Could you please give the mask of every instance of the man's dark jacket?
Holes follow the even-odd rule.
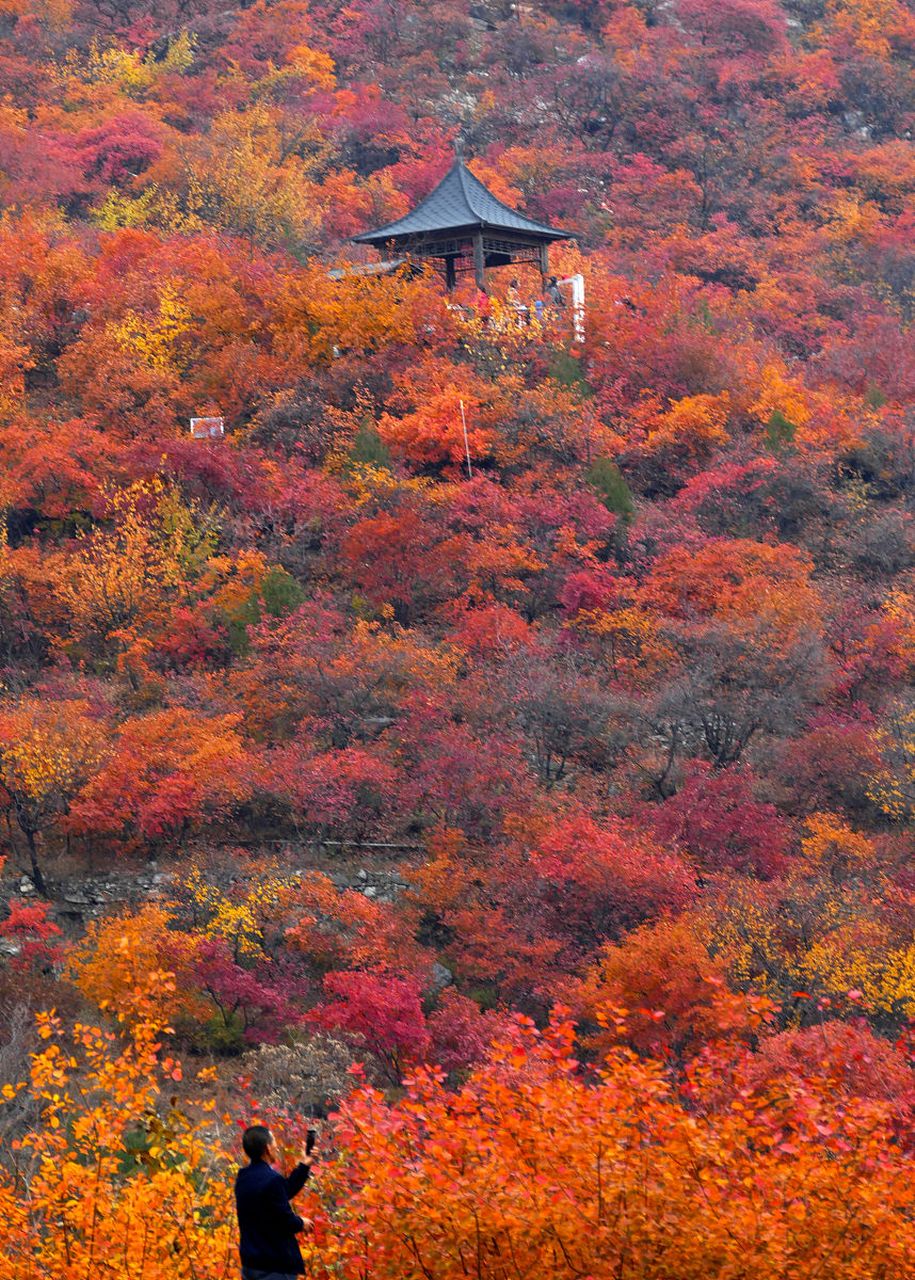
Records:
[[[296,1235],[304,1229],[304,1222],[291,1208],[290,1199],[300,1191],[309,1175],[309,1168],[300,1163],[286,1179],[264,1160],[256,1160],[238,1171],[235,1190],[239,1226],[241,1262],[246,1268],[289,1275],[303,1275],[305,1270]]]

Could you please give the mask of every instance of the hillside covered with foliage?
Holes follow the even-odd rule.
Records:
[[[295,1144],[310,1114],[326,1115],[306,1253],[318,1280],[901,1280],[915,1273],[915,526],[915,6],[911,0],[311,0],[0,0],[0,832],[4,897],[0,923],[0,1275],[5,1280],[218,1280],[236,1273],[230,1185],[239,1125],[258,1114]],[[458,137],[474,173],[505,203],[577,235],[552,249],[554,271],[586,280],[585,342],[555,308],[524,324],[505,297],[513,271],[491,271],[492,313],[482,316],[466,283],[451,301],[432,272],[360,273],[373,256],[350,240],[411,210],[451,165]],[[129,888],[103,910],[72,909],[91,877]],[[190,418],[223,416],[222,438],[193,439]],[[540,274],[520,267],[519,295],[541,297]]]

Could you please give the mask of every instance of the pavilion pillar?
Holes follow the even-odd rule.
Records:
[[[445,256],[445,269],[446,287],[448,291],[453,291],[456,286],[456,262],[454,254]]]
[[[539,259],[540,271],[545,284],[550,275],[549,250],[547,242],[539,245]]]
[[[478,233],[473,236],[473,248],[474,270],[476,284],[481,290],[485,288],[485,262],[482,233]]]

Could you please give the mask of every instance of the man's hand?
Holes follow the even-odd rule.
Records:
[[[314,1159],[313,1155],[305,1152],[304,1149],[300,1152],[298,1159],[298,1163],[310,1169],[313,1163]]]

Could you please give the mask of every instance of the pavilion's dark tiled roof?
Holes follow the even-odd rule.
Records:
[[[475,228],[532,234],[543,239],[567,239],[570,233],[527,218],[498,200],[468,169],[459,156],[449,172],[427,197],[407,215],[381,228],[355,236],[355,242],[379,245],[404,237],[414,237],[466,228]]]

